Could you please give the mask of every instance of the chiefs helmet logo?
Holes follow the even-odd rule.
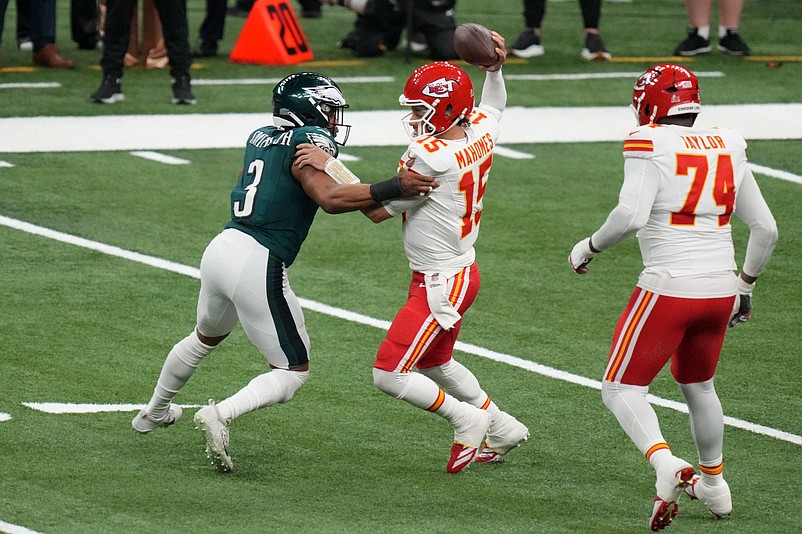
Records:
[[[446,80],[444,76],[428,83],[422,91],[423,95],[433,98],[448,98],[454,89],[455,80]]]
[[[662,74],[662,71],[655,70],[651,70],[644,73],[637,81],[635,85],[634,90],[644,90],[647,86],[654,85]]]

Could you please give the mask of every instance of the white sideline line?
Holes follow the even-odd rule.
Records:
[[[94,250],[118,257],[199,279],[200,275],[199,269],[158,258],[99,243],[3,216],[0,216],[0,224],[29,233]],[[458,350],[530,371],[552,378],[600,390],[601,386],[599,381],[550,367],[514,356],[496,352],[492,350],[458,341],[455,346]],[[385,330],[389,329],[389,322],[306,299],[299,298],[301,305],[305,308],[335,317]],[[725,417],[725,424],[772,437],[776,439],[802,445],[802,436],[797,435],[769,427],[730,417]],[[686,412],[681,403],[649,395],[649,400],[655,404],[682,412]]]
[[[0,520],[0,532],[10,534],[42,534],[38,532],[18,525],[5,522]]]
[[[802,176],[798,176],[788,172],[750,163],[748,165],[753,172],[776,178],[793,182],[798,184],[802,184]]]
[[[5,161],[1,160],[0,161],[0,168],[11,168],[15,166],[15,165]]]
[[[134,156],[166,164],[175,165],[189,164],[192,163],[188,160],[167,155],[152,151],[133,151],[129,153]]]
[[[0,412],[0,422],[12,420],[12,416],[9,414],[4,412]]]
[[[505,80],[534,81],[565,80],[611,79],[615,79],[624,78],[636,80],[643,73],[642,72],[618,72],[596,73],[581,73],[559,74],[521,74],[517,75],[511,74],[505,74]],[[718,71],[702,71],[693,73],[698,77],[706,77],[713,78],[724,77],[725,73]]]
[[[347,154],[340,152],[338,156],[338,158],[342,161],[359,161],[360,158],[349,154]]]

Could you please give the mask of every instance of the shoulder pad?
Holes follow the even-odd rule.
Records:
[[[338,149],[336,144],[330,133],[326,130],[319,127],[312,126],[310,127],[295,128],[296,133],[294,137],[295,144],[306,143],[311,143],[335,157],[338,155]]]
[[[649,157],[654,151],[654,139],[660,135],[657,132],[660,126],[652,125],[644,125],[636,128],[630,132],[624,142],[623,151],[625,158],[630,157],[641,157],[639,158]]]

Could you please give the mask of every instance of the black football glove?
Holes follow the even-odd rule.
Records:
[[[746,282],[739,276],[737,280],[737,292],[731,317],[730,316],[729,327],[734,327],[749,320],[751,316],[752,307],[751,304],[751,297],[755,284]]]

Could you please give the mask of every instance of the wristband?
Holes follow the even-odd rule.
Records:
[[[339,184],[356,184],[360,183],[359,178],[355,175],[339,160],[331,156],[327,162],[323,171]]]
[[[377,202],[394,199],[403,196],[403,190],[400,183],[400,177],[397,175],[389,179],[379,182],[374,183],[370,185],[370,193],[372,198]]]
[[[736,283],[736,289],[738,294],[751,296],[755,286],[755,283],[749,283],[745,281],[738,275]]]

